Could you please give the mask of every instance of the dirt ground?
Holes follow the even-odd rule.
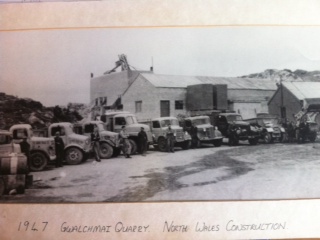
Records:
[[[219,147],[206,146],[199,149],[192,149],[184,151],[177,148],[175,153],[149,151],[147,156],[135,155],[128,159],[122,156],[97,163],[91,159],[82,164],[74,166],[65,166],[61,168],[49,168],[45,171],[32,173],[34,180],[33,186],[22,195],[4,196],[0,198],[0,202],[21,202],[30,203],[47,202],[51,203],[68,202],[121,202],[199,200],[238,200],[271,199],[320,198],[319,176],[320,168],[320,144],[316,143],[296,144],[260,144],[256,146],[250,146],[245,143],[236,147],[230,147],[226,145]]]

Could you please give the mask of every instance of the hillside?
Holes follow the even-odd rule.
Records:
[[[285,81],[319,81],[320,83],[320,71],[308,71],[297,69],[299,70],[292,71],[288,69],[281,70],[273,69],[268,69],[264,71],[264,72],[251,74],[244,76],[240,76],[243,78],[252,78],[269,79],[273,80],[277,83],[278,82],[280,82],[280,80]]]
[[[29,98],[20,98],[0,92],[0,129],[9,129],[12,125],[16,124],[25,123],[31,124],[35,128],[42,128],[47,126],[54,122],[61,122],[65,121],[70,122],[74,122],[79,121],[83,118],[80,113],[87,108],[84,104],[73,104],[69,103],[67,107],[61,107],[57,106],[53,107],[47,107],[43,106],[40,102],[33,100]]]

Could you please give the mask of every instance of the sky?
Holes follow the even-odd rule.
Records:
[[[311,71],[320,69],[320,27],[245,27],[174,28],[115,28],[59,30],[7,31],[0,32],[0,91],[20,97],[27,97],[41,102],[46,106],[65,105],[70,102],[89,103],[90,96],[90,72],[96,77],[113,68],[120,54],[125,54],[130,65],[136,70],[149,70],[153,61],[154,73],[159,74],[197,76],[235,77],[263,71],[267,69],[301,69]]]

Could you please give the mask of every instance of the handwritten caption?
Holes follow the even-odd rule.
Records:
[[[275,231],[284,230],[288,227],[286,222],[262,223],[254,223],[250,224],[244,223],[239,223],[234,220],[230,220],[225,224],[213,224],[205,222],[200,222],[198,221],[191,225],[182,224],[178,224],[173,221],[164,221],[162,228],[162,232],[169,233],[182,232],[180,233],[195,232],[218,232],[223,230],[228,232],[233,231]],[[57,230],[63,233],[108,233],[112,232],[119,233],[144,233],[152,231],[150,225],[131,225],[120,221],[113,225],[77,225],[71,224],[67,222],[62,222],[59,229],[53,228],[55,229],[49,228],[54,231]],[[28,221],[19,222],[17,229],[19,231],[31,231],[36,232],[41,231],[43,232],[47,230],[49,225],[50,225],[48,221],[36,222]],[[160,230],[158,226],[157,228],[153,228],[153,231],[157,232]]]

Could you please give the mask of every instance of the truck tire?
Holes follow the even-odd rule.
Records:
[[[257,145],[258,141],[258,138],[252,138],[254,139],[250,139],[248,140],[250,145]]]
[[[184,141],[181,145],[182,149],[184,150],[188,150],[191,146],[191,141]]]
[[[268,144],[272,142],[272,138],[270,133],[266,132],[263,134],[263,139],[264,143]],[[254,143],[253,145],[255,145]]]
[[[45,154],[41,152],[34,152],[30,154],[30,171],[41,171],[47,166],[48,162],[48,160]]]
[[[222,144],[222,139],[217,139],[219,140],[213,140],[213,142],[212,142],[215,147],[220,147]]]
[[[317,137],[317,133],[314,133],[310,134],[308,138],[310,142],[315,142],[315,141]]]
[[[18,194],[24,194],[25,192],[25,187],[23,186],[18,186],[16,190]]]
[[[78,148],[74,147],[71,147],[67,149],[65,155],[67,164],[72,165],[76,165],[81,163],[84,157],[84,155],[82,151]]]
[[[109,144],[105,143],[101,143],[100,146],[100,150],[99,152],[100,158],[104,159],[108,159],[112,157],[113,153],[113,149]]]
[[[167,142],[165,138],[159,138],[158,143],[158,147],[159,151],[164,152],[168,151],[167,150]]]
[[[283,143],[289,142],[288,141],[288,133],[282,133],[281,136],[280,142]]]
[[[198,139],[197,138],[196,147],[197,148],[201,148],[202,144],[200,140]]]
[[[136,153],[138,148],[137,145],[137,144],[133,139],[129,139],[129,141],[131,145],[131,153],[132,155]]]
[[[237,138],[236,137],[233,141],[233,146],[238,146],[239,144],[239,139]]]

